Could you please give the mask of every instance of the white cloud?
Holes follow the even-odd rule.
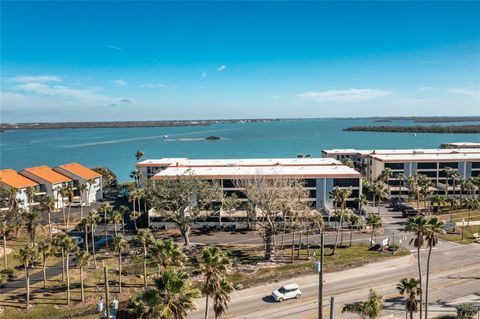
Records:
[[[142,84],[141,87],[150,88],[165,88],[169,87],[168,85],[160,83],[145,83],[147,84]]]
[[[23,75],[21,76],[17,76],[9,78],[8,79],[9,81],[19,83],[40,82],[40,83],[51,82],[59,82],[63,80],[60,77],[51,75]]]
[[[207,72],[203,71],[205,72],[202,72],[201,76],[203,77],[201,78],[206,78],[207,76]]]
[[[114,50],[121,51],[123,51],[123,48],[107,44],[103,44],[101,43],[98,45],[100,45],[107,48]]]
[[[120,86],[124,86],[128,84],[124,81],[122,80],[121,80],[114,80],[112,81],[115,85]]]
[[[223,71],[227,68],[226,67],[225,65],[220,65],[222,66],[218,67],[217,71]]]
[[[467,88],[452,88],[448,89],[448,93],[462,95],[464,95],[476,98],[480,98],[480,92],[478,89],[474,89],[474,88],[469,87]]]
[[[85,89],[80,89],[72,88],[62,85],[48,85],[41,83],[27,83],[16,86],[17,89],[27,92],[39,94],[40,95],[55,96],[72,99],[83,99],[101,101],[109,101],[113,98],[106,96],[95,93],[93,90]]]
[[[331,90],[315,92],[307,92],[297,95],[303,98],[310,99],[317,102],[330,102],[349,103],[354,102],[367,101],[376,99],[392,95],[392,91],[368,88],[360,89],[356,89],[352,88],[347,90]]]

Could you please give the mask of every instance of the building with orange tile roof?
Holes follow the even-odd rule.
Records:
[[[57,172],[70,178],[73,182],[73,186],[77,189],[80,184],[85,184],[87,187],[82,193],[78,192],[80,196],[81,204],[89,205],[91,203],[102,199],[103,190],[102,189],[102,175],[80,164],[76,163],[71,163],[58,166],[52,169]]]
[[[38,183],[43,190],[45,190],[46,195],[51,196],[55,199],[56,204],[56,208],[62,208],[65,204],[64,200],[60,194],[60,189],[69,186],[73,186],[73,180],[70,178],[55,171],[51,168],[47,166],[38,166],[36,167],[26,168],[18,173]]]
[[[20,206],[26,209],[29,209],[33,206],[38,205],[38,203],[42,194],[40,187],[38,183],[19,174],[15,170],[11,169],[0,170],[0,185],[9,189],[16,189],[16,198],[19,202]],[[29,194],[30,192],[30,188],[34,191],[34,195]]]

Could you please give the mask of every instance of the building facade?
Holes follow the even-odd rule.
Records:
[[[44,188],[38,183],[19,174],[15,171],[11,169],[0,170],[0,185],[3,186],[8,194],[4,194],[8,197],[14,195],[20,206],[26,210],[30,210],[39,205],[43,196],[46,194]],[[8,209],[8,202],[11,198],[4,198],[1,202],[2,206],[0,209]]]
[[[93,202],[103,199],[102,180],[102,175],[80,164],[76,163],[70,163],[57,166],[53,170],[69,178],[73,181],[73,185],[75,193],[75,195],[79,197],[79,201],[81,198],[81,204],[89,205]],[[80,193],[79,186],[83,184],[86,186],[86,190]]]

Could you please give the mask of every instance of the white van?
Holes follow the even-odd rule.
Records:
[[[277,290],[276,290],[272,292],[272,296],[275,301],[281,302],[285,300],[295,298],[297,299],[301,297],[301,292],[299,286],[296,284],[289,284],[283,286]]]

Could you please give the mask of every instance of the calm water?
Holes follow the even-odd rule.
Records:
[[[205,127],[135,128],[109,129],[65,129],[9,131],[0,134],[0,167],[19,170],[25,167],[41,165],[55,166],[63,163],[78,162],[90,167],[97,166],[107,166],[115,172],[121,181],[126,181],[135,161],[134,154],[137,149],[142,150],[147,158],[175,157],[212,158],[293,157],[300,153],[311,154],[315,157],[321,157],[321,149],[338,148],[377,149],[394,148],[437,148],[443,142],[465,141],[480,142],[480,134],[420,134],[414,135],[402,133],[345,132],[341,128],[357,125],[411,125],[410,121],[404,121],[389,123],[375,123],[371,120],[316,119],[312,120],[287,121],[264,123],[252,123],[222,124]],[[225,139],[215,141],[195,140],[188,139],[203,138],[213,134]],[[169,135],[166,140],[163,135]]]

